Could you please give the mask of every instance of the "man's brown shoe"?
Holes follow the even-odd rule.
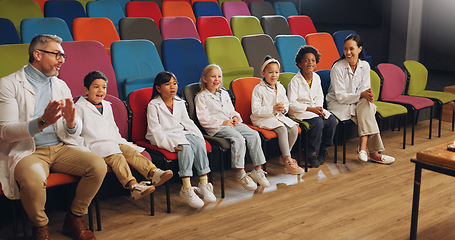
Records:
[[[35,240],[50,240],[49,233],[48,225],[44,225],[46,226],[40,227],[33,226],[32,233],[32,239]]]
[[[83,220],[82,217],[75,216],[75,215],[69,212],[68,212],[65,219],[63,227],[64,232],[71,234],[74,238],[74,239],[81,240],[96,240],[96,238],[93,232],[88,229]]]

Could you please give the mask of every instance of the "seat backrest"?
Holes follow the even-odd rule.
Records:
[[[281,64],[284,72],[289,72],[296,73],[300,70],[296,65],[295,61],[295,57],[299,49],[306,44],[305,40],[302,36],[298,35],[278,35],[275,39],[275,44],[282,61]]]
[[[124,102],[118,98],[109,94],[106,94],[105,99],[103,99],[111,103],[111,105],[113,112],[115,122],[119,130],[121,136],[126,139],[129,139],[128,132],[128,128],[129,128],[128,124],[129,116],[127,108]]]
[[[201,40],[195,26],[195,24],[189,17],[183,16],[175,16],[173,17],[163,17],[160,22],[160,27],[161,33],[163,40],[173,38],[195,38]]]
[[[110,19],[101,17],[99,18],[76,18],[73,22],[73,37],[75,41],[89,40],[93,40],[101,42],[104,46],[109,56],[110,56],[110,47],[112,42],[120,40],[118,33],[114,25]]]
[[[319,70],[315,72],[320,76],[321,82],[321,86],[323,91],[324,97],[324,108],[326,108],[326,104],[325,97],[328,93],[329,88],[331,83],[330,72],[330,70]]]
[[[269,55],[276,59],[281,63],[281,60],[271,37],[265,34],[261,34],[257,35],[249,35],[242,38],[241,43],[250,66],[254,68],[254,77],[261,77],[261,67],[264,60],[267,55]]]
[[[203,1],[203,2],[206,1],[214,2],[218,4],[218,1],[216,0],[190,0],[190,1],[192,5],[196,2]]]
[[[308,34],[305,38],[307,44],[312,46],[316,48],[321,55],[319,63],[317,65],[316,70],[330,70],[332,67],[334,62],[340,58],[339,54],[332,37],[329,33],[311,33],[313,34]]]
[[[235,1],[242,1],[240,0],[218,0],[218,2],[221,8],[224,2]]]
[[[0,18],[0,35],[2,36],[0,39],[0,45],[7,44],[19,44],[21,43],[21,39],[20,39],[16,29],[12,21],[6,18]]]
[[[201,1],[197,2],[194,2],[193,7],[193,9],[196,19],[203,16],[223,16],[220,7],[217,2],[209,1]]]
[[[249,35],[264,34],[263,30],[259,21],[255,16],[233,16],[230,23],[233,34],[239,39],[241,40],[243,36]]]
[[[195,25],[196,21],[191,5],[187,2],[183,1],[164,1],[162,4],[162,13],[163,17],[167,17],[184,16],[188,17],[192,20]]]
[[[153,87],[154,79],[159,72],[164,71],[164,69],[157,51],[153,43],[148,40],[123,40],[112,43],[111,52],[112,65],[114,69],[117,81],[117,85],[119,90],[119,98],[123,100],[127,99],[128,94],[140,88]]]
[[[378,71],[382,78],[382,89],[380,99],[387,101],[388,100],[393,99],[403,94],[404,89],[406,80],[404,72],[397,66],[393,64],[389,63],[382,63],[377,66]]]
[[[292,33],[287,22],[286,18],[280,15],[273,15],[269,16],[263,16],[261,19],[261,24],[265,34],[267,34],[275,40],[276,36],[279,35],[291,35]]]
[[[163,41],[162,46],[163,55],[162,56],[162,61],[165,69],[175,74],[180,86],[177,93],[181,94],[182,88],[187,85],[192,83],[199,82],[204,68],[208,65],[208,60],[202,44],[199,40],[192,38],[184,38],[180,39],[167,39]]]
[[[219,36],[233,36],[232,32],[230,28],[229,24],[225,18],[220,16],[207,16],[205,17],[201,17],[197,18],[197,29],[203,46],[205,46],[205,41],[208,37]]]
[[[222,69],[223,73],[223,86],[227,89],[229,89],[229,85],[231,81],[237,78],[242,77],[252,77],[254,73],[254,69],[248,65],[248,61],[246,57],[240,42],[237,37],[233,36],[220,36],[218,37],[211,37],[207,38],[205,44],[205,48],[208,60],[210,64],[214,63],[219,65]]]
[[[153,92],[153,88],[142,88],[144,89],[139,89],[130,93],[128,97],[128,105],[131,111],[131,141],[136,142],[143,140],[148,141],[144,138],[147,132],[147,106],[150,101]]]
[[[403,63],[405,64],[404,65],[406,70],[409,75],[409,79],[407,93],[409,95],[413,95],[421,92],[425,90],[427,84],[428,72],[428,71],[424,65],[419,62],[412,60],[408,60]]]
[[[125,16],[126,14],[126,4],[131,0],[104,0],[107,1],[116,1],[120,6]],[[99,1],[101,0],[96,0]]]
[[[196,95],[200,90],[200,83],[193,83],[184,87],[182,91],[182,95],[185,100],[187,103],[187,108],[188,114],[189,116],[198,127],[204,135],[206,133],[203,127],[201,127],[196,114],[196,109],[194,101]]]
[[[251,124],[251,118],[250,120],[251,110],[251,106],[252,92],[256,85],[260,83],[261,79],[253,77],[247,77],[243,78],[239,78],[231,82],[231,91],[235,98],[234,106],[236,111],[240,114],[242,119],[244,123]]]
[[[37,2],[40,7],[41,10],[44,15],[44,9],[43,11],[45,3],[46,2],[49,0],[35,0],[33,1]]]
[[[59,71],[59,78],[65,81],[71,90],[73,96],[84,95],[83,86],[83,78],[90,72],[96,70],[103,72],[108,79],[109,85],[109,94],[118,97],[118,92],[115,74],[108,56],[102,44],[95,41],[70,41],[68,42],[63,42],[62,47],[67,55],[69,56]]]
[[[56,1],[52,0],[46,2],[44,6],[44,15],[47,19],[47,17],[55,17],[63,19],[66,23],[70,31],[72,31],[72,25],[75,18],[83,17],[87,17],[84,7],[80,2],[76,1]]]
[[[243,0],[241,1],[245,2],[248,6],[250,2],[257,1],[265,1],[263,0]]]
[[[251,16],[251,14],[246,3],[242,1],[224,1],[224,2],[220,4],[223,14],[230,24],[230,21],[233,16]]]
[[[29,55],[28,52],[29,44],[12,44],[10,45],[0,45],[0,78],[4,77],[12,73],[17,71],[24,66],[28,64]]]
[[[43,14],[40,7],[38,3],[32,0],[20,0],[22,1],[14,0],[4,0],[0,2],[0,18],[5,18],[9,19],[13,22],[17,32],[20,36],[20,24],[23,19],[28,18],[42,18]]]
[[[126,16],[129,17],[144,17],[153,19],[159,29],[159,24],[161,17],[162,19],[162,14],[158,4],[152,1],[131,1],[126,4]]]
[[[310,17],[305,15],[301,15],[299,16],[290,16],[287,18],[292,34],[296,35],[300,35],[305,38],[307,34],[313,33],[317,32],[315,27]]]
[[[370,78],[371,88],[373,92],[374,96],[373,98],[375,101],[379,99],[381,84],[381,80],[379,76],[374,70],[370,69]]]
[[[145,17],[125,17],[120,20],[119,25],[120,38],[123,40],[145,39],[153,42],[160,56],[161,56],[161,49],[162,37],[157,24],[155,23],[153,19]]]
[[[86,7],[88,2],[95,1],[97,0],[76,0],[82,4],[86,12]]]
[[[42,34],[47,34],[56,35],[62,38],[63,41],[73,41],[73,38],[67,24],[63,20],[59,18],[55,18],[51,17],[52,18],[30,18],[24,19],[21,23],[21,38],[23,43],[30,43],[35,36]]]
[[[276,14],[284,16],[286,19],[290,16],[297,16],[298,14],[296,7],[293,2],[277,1],[278,2],[274,2],[273,4]]]
[[[102,17],[109,18],[112,22],[117,30],[118,32],[118,25],[121,18],[125,17],[124,11],[122,9],[120,5],[117,1],[92,1],[87,3],[87,16],[91,18],[98,17]]]
[[[253,1],[248,4],[248,5],[250,12],[252,16],[256,16],[259,20],[260,19],[264,16],[269,15],[276,15],[275,11],[271,3],[267,1]]]

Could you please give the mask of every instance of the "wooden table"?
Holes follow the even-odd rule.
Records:
[[[417,153],[417,159],[411,159],[411,163],[412,162],[416,164],[415,169],[415,175],[413,197],[411,225],[410,239],[416,239],[417,231],[418,220],[419,204],[420,193],[421,179],[422,168],[425,169],[455,177],[455,152],[447,150],[447,146],[452,143],[446,143],[438,146],[426,149]]]

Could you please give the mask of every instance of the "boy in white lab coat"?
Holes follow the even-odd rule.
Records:
[[[80,97],[76,103],[76,110],[83,122],[83,128],[81,134],[82,145],[86,147],[94,153],[104,158],[105,162],[110,166],[116,175],[123,187],[130,189],[133,200],[136,200],[150,194],[155,190],[155,186],[159,186],[171,178],[173,174],[171,170],[163,171],[158,168],[148,159],[140,153],[145,149],[128,142],[122,138],[114,120],[113,113],[110,103],[104,100],[107,93],[107,87],[108,81],[106,77],[102,72],[96,71],[91,71],[84,79],[84,90],[87,96]],[[138,183],[132,175],[129,165],[133,167],[146,178],[152,180]]]

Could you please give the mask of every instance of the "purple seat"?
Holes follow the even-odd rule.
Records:
[[[397,66],[393,64],[387,63],[383,63],[376,66],[383,80],[382,89],[380,96],[380,100],[388,102],[398,103],[404,106],[408,109],[408,113],[411,114],[412,128],[412,136],[411,145],[414,145],[414,130],[415,124],[417,120],[419,111],[425,108],[431,107],[430,115],[429,136],[431,140],[432,123],[433,113],[433,108],[434,104],[432,100],[425,98],[412,96],[402,95],[404,91],[405,86],[406,82],[406,78],[404,72]]]
[[[160,21],[160,27],[161,33],[163,40],[173,38],[195,38],[201,40],[195,26],[194,22],[189,17],[183,16],[176,16],[174,17],[163,17]]]
[[[73,96],[85,95],[83,88],[83,78],[90,72],[96,70],[103,72],[107,76],[109,83],[109,94],[118,97],[118,92],[115,74],[108,55],[104,46],[100,42],[94,41],[70,41],[68,42],[63,42],[62,46],[68,57],[66,61],[62,66],[59,72],[59,78],[65,81],[70,89]]]
[[[226,1],[222,3],[222,10],[223,14],[230,24],[230,20],[232,16],[251,16],[251,14],[246,3],[242,1]]]

